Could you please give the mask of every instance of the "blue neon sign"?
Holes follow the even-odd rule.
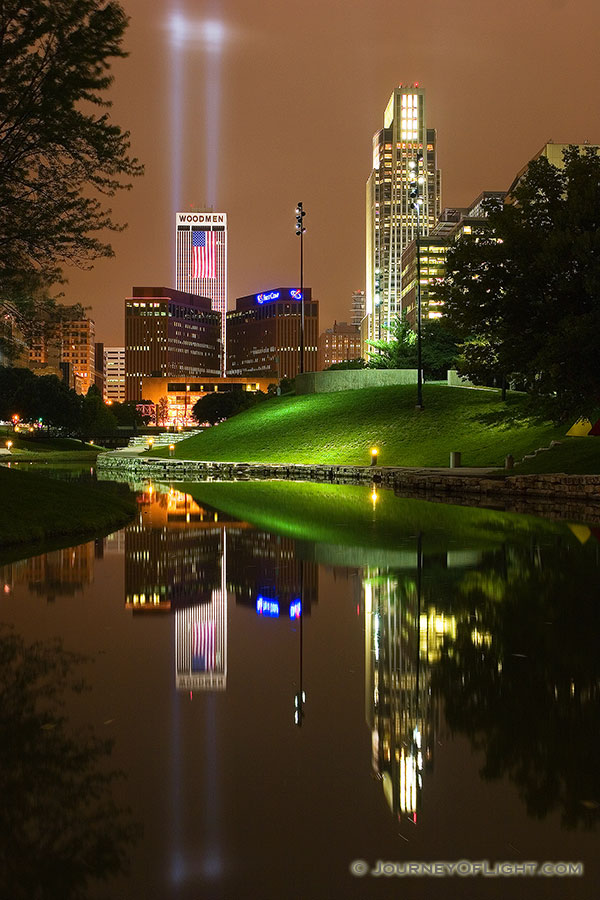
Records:
[[[256,299],[258,304],[262,304],[268,302],[279,299],[280,297],[280,291],[271,291],[256,295]]]
[[[289,614],[291,619],[300,619],[302,612],[302,607],[301,602],[302,601],[298,600],[290,604],[289,610]]]
[[[256,302],[260,305],[280,299],[282,294],[282,290],[272,290],[260,293],[255,296]],[[302,300],[302,292],[298,289],[289,289],[286,293],[291,299],[299,301]]]
[[[279,617],[279,603],[274,600],[260,596],[258,596],[256,602],[256,611],[258,615],[273,617]]]

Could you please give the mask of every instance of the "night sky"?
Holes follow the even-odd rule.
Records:
[[[320,301],[320,329],[348,318],[352,290],[365,287],[365,183],[370,171],[372,134],[382,126],[383,112],[394,86],[418,81],[427,91],[427,126],[436,128],[443,183],[442,206],[467,205],[483,190],[506,190],[517,170],[547,141],[599,143],[600,3],[596,0],[433,0],[420,4],[397,0],[206,0],[122,0],[131,20],[125,41],[130,57],[114,64],[113,117],[131,132],[133,151],[146,165],[146,174],[112,202],[115,217],[129,228],[111,238],[117,257],[98,263],[92,271],[68,270],[65,302],[82,302],[96,321],[98,339],[110,345],[123,343],[123,299],[135,284],[174,286],[174,212],[208,204],[229,216],[229,307],[241,295],[299,281],[299,251],[294,212],[299,199],[306,209],[305,281]]]

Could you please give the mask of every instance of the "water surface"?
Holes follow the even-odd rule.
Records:
[[[445,897],[595,898],[598,884],[600,619],[598,599],[599,535],[584,525],[401,499],[388,492],[357,487],[269,483],[179,485],[169,490],[148,485],[138,494],[139,513],[128,527],[110,536],[1,567],[3,589],[0,640],[4,670],[4,726],[4,820],[11,837],[9,876],[31,895],[42,881],[48,897],[69,897],[88,872],[110,876],[105,884],[93,877],[88,893],[93,898],[264,898],[302,900]],[[582,877],[352,876],[349,865],[357,859],[375,871],[380,861],[582,862]],[[79,691],[78,676],[84,674],[90,690]],[[117,874],[128,858],[130,875]],[[48,643],[59,636],[64,650]],[[62,713],[51,705],[63,698]]]

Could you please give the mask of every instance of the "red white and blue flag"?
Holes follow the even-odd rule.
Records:
[[[216,236],[215,232],[209,231],[192,231],[192,278],[216,278]]]
[[[215,621],[209,621],[207,622],[197,622],[192,625],[192,671],[213,671],[215,668],[216,657],[215,648]]]

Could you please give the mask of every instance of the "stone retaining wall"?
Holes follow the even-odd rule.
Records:
[[[155,478],[166,481],[204,479],[238,480],[255,479],[281,479],[341,483],[376,483],[417,496],[464,496],[487,499],[494,505],[510,499],[525,502],[533,498],[553,501],[560,504],[573,501],[597,504],[600,513],[600,475],[516,475],[494,478],[483,476],[455,474],[455,470],[444,470],[437,472],[426,469],[372,466],[343,466],[308,464],[283,464],[195,461],[154,457],[132,458],[121,458],[108,453],[99,455],[97,461],[98,470],[106,474],[117,472],[137,478]]]

